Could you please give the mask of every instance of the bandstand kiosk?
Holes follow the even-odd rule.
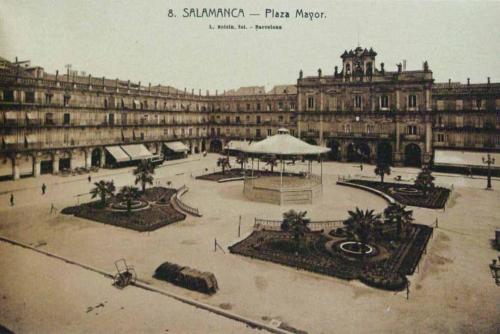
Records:
[[[322,191],[322,159],[321,155],[330,151],[330,149],[323,147],[309,144],[295,137],[290,135],[287,129],[281,128],[276,135],[268,137],[261,141],[253,143],[241,150],[245,154],[251,159],[252,166],[250,174],[245,173],[244,186],[244,195],[249,199],[255,201],[282,205],[299,204],[308,204],[313,203],[314,199],[321,195]],[[254,159],[265,160],[271,157],[276,157],[280,164],[279,173],[261,173],[261,171],[254,173]],[[306,171],[285,172],[286,161],[292,162],[299,161],[308,162],[304,164]],[[320,171],[319,175],[313,173],[313,160],[317,160],[320,165]]]

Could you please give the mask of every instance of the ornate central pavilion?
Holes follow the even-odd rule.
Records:
[[[261,141],[251,144],[247,147],[242,148],[241,151],[252,158],[252,172],[251,177],[246,177],[244,181],[244,193],[246,197],[252,200],[277,204],[299,204],[312,203],[314,198],[321,194],[322,182],[322,162],[321,155],[330,151],[330,149],[323,147],[309,144],[295,137],[290,135],[287,129],[281,128],[276,135],[267,138]],[[265,158],[269,159],[271,157],[275,157],[281,163],[278,183],[277,176],[271,175],[254,176],[253,162],[254,158],[260,159]],[[307,161],[307,171],[302,173],[289,173],[285,174],[285,161],[294,161],[298,160]],[[317,159],[320,163],[320,174],[319,176],[312,173],[312,161]]]

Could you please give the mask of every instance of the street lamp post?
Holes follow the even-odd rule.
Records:
[[[495,163],[495,159],[491,157],[489,153],[487,154],[487,158],[483,157],[482,159],[483,163],[487,165],[488,170],[487,179],[487,185],[486,190],[492,190],[491,181],[491,165],[494,165]]]

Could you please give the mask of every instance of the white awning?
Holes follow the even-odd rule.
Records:
[[[229,141],[225,147],[225,149],[237,151],[242,151],[250,146],[250,142],[246,141],[245,141],[231,140],[233,141]]]
[[[152,157],[154,155],[142,144],[135,144],[131,145],[121,145],[121,147],[131,159],[132,160],[139,160],[148,159]]]
[[[17,113],[12,111],[8,111],[4,113],[6,121],[7,120],[17,120]]]
[[[129,161],[131,160],[129,156],[124,152],[120,146],[108,146],[104,148],[113,156],[117,163],[118,162],[122,162]]]
[[[17,138],[14,136],[6,136],[8,137],[3,137],[2,139],[4,144],[8,145],[17,144]]]
[[[486,167],[482,160],[483,157],[487,158],[487,153],[483,152],[466,151],[444,150],[436,149],[434,152],[434,165],[439,166],[473,167]],[[490,156],[496,160],[494,161],[500,161],[500,153],[490,153]],[[496,165],[492,165],[492,168],[500,168],[500,166]]]
[[[27,119],[32,120],[38,120],[38,116],[37,113],[33,112],[27,112],[26,115]]]
[[[25,136],[25,140],[28,144],[32,144],[37,142],[37,138],[36,135],[32,134],[29,134]]]
[[[179,141],[174,141],[176,142],[166,142],[164,143],[167,148],[175,152],[184,152],[189,151],[189,148],[183,143]]]

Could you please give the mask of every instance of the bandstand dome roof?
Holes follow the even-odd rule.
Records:
[[[270,136],[263,140],[253,143],[247,147],[242,149],[243,152],[256,154],[281,155],[279,156],[288,155],[317,155],[329,152],[329,148],[309,144],[295,137],[290,135],[288,130],[281,127],[276,135]]]

